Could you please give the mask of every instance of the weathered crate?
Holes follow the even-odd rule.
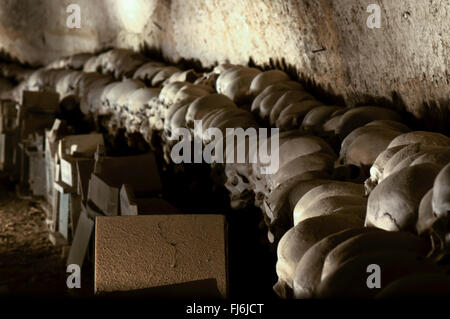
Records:
[[[66,122],[56,118],[50,130],[45,130],[45,150],[46,172],[46,188],[47,186],[46,200],[50,205],[53,201],[53,195],[55,176],[57,157],[58,144],[60,139],[69,133],[69,130],[67,126]]]
[[[78,179],[77,188],[77,194],[80,196],[82,204],[87,202],[88,192],[89,180],[94,168],[95,163],[95,159],[90,159],[88,160],[83,161],[79,161],[76,163],[77,169],[77,181]]]
[[[59,141],[58,152],[60,162],[61,176],[61,181],[69,187],[71,187],[73,192],[77,192],[78,183],[77,182],[78,175],[77,168],[77,162],[82,161],[90,161],[94,156],[94,154],[98,146],[104,144],[104,142],[102,134],[92,133],[94,134],[72,135],[66,136]]]
[[[75,233],[78,222],[81,212],[81,197],[76,193],[71,192],[70,194],[70,198],[69,219],[69,227],[72,238]]]
[[[9,100],[0,100],[0,133],[5,133],[12,132],[16,130],[18,126],[18,105],[16,102]]]
[[[37,151],[44,151],[45,130],[51,127],[54,120],[55,116],[59,109],[59,96],[57,93],[45,92],[39,92],[23,91],[22,104],[19,111],[19,122],[18,137],[22,144],[18,144],[21,147],[18,159],[21,177],[20,184],[21,189],[27,189],[29,178],[35,179],[36,174],[29,175],[29,166],[30,162],[27,154],[27,150],[36,146]],[[44,191],[41,195],[48,197],[47,188],[46,166],[45,164],[40,175],[46,177],[42,183]],[[37,136],[42,140],[39,147],[34,141]],[[39,164],[41,159],[39,154]],[[31,163],[32,167],[35,164]],[[45,162],[45,154],[44,159]]]
[[[16,177],[17,173],[17,154],[18,130],[17,130],[19,121],[18,112],[18,105],[16,102],[9,100],[0,100],[0,170],[4,171],[10,175],[10,177]]]
[[[66,185],[60,181],[56,181],[54,185],[56,191],[57,205],[56,211],[57,221],[55,220],[55,224],[57,222],[57,226],[56,230],[70,243],[76,230],[76,226],[78,222],[79,217],[81,213],[81,200],[77,193],[73,193],[71,188]]]
[[[110,216],[115,216],[119,214],[119,187],[111,186],[95,173],[92,173],[89,181],[88,192],[88,202],[92,203],[97,208],[104,214]]]
[[[84,203],[82,201],[81,206],[81,212],[87,216],[89,220],[93,221],[93,226],[95,229],[95,222],[97,217],[101,216],[105,216],[105,215],[101,213],[98,209],[94,207],[88,202]],[[94,264],[95,256],[95,232],[93,228],[91,236],[91,239],[87,248],[86,254],[86,258],[89,263]]]
[[[27,112],[37,113],[56,114],[59,110],[59,94],[54,92],[42,91],[30,91],[24,90],[22,97],[22,107],[21,111],[23,110]]]
[[[224,216],[218,215],[148,215],[139,216],[96,217],[95,229],[95,271],[94,288],[96,294],[116,292],[128,292],[139,291],[144,295],[148,293],[154,296],[165,294],[169,291],[171,297],[189,297],[177,288],[182,284],[191,288],[188,293],[190,298],[209,296],[214,298],[221,297],[226,298],[228,293],[227,266],[227,241],[226,222]],[[215,282],[215,285],[198,285],[199,282]]]
[[[49,239],[51,243],[55,246],[67,246],[68,244],[66,239],[58,232],[50,231],[49,234]]]
[[[42,136],[36,135],[29,135],[29,139],[20,141],[17,145],[16,154],[16,162],[19,178],[19,186],[20,192],[31,193],[36,196],[45,196],[46,191],[45,174],[45,161],[42,143],[43,141]]]
[[[149,153],[144,155],[119,157],[109,157],[101,156],[96,162],[89,182],[88,193],[88,200],[104,214],[110,216],[116,216],[120,214],[119,195],[120,188],[124,184],[129,184],[132,188],[137,196],[156,196],[161,193],[162,189],[161,182],[156,163],[155,157],[153,153]]]
[[[61,139],[58,145],[58,152],[60,157],[64,154],[71,155],[75,157],[82,157],[93,158],[96,151],[99,145],[104,145],[103,135],[99,133],[93,133],[89,134],[70,135],[66,136]]]
[[[44,158],[45,156],[45,163],[46,185],[46,200],[50,205],[53,201],[53,197],[54,189],[53,184],[55,180],[56,162],[56,157],[52,156],[50,151],[46,148]]]
[[[63,246],[68,245],[68,231],[65,230],[68,229],[68,219],[66,223],[65,218],[59,215],[64,214],[64,207],[69,205],[65,203],[67,203],[69,199],[68,194],[68,189],[61,183],[60,179],[60,175],[59,164],[56,164],[55,177],[52,199],[52,210],[51,223],[47,222],[50,226],[50,231],[49,235],[52,243],[57,246],[61,245]],[[67,224],[67,227],[64,226]],[[68,209],[67,212],[68,215]]]
[[[45,197],[47,188],[46,190],[45,157],[43,150],[34,150],[26,147],[25,152],[28,157],[29,168],[28,179],[28,184],[30,188],[32,195],[36,196],[40,196]]]
[[[14,174],[16,170],[17,154],[17,144],[18,140],[17,138],[17,134],[13,132],[9,133],[0,133],[0,170],[13,174]]]
[[[93,157],[95,150],[99,144],[103,144],[103,138],[101,134],[95,134],[75,135],[71,135],[63,137],[58,141],[58,150],[55,155],[55,161],[57,161],[55,168],[54,182],[53,186],[56,192],[53,192],[53,214],[52,219],[54,226],[54,230],[58,231],[62,236],[65,239],[70,243],[72,238],[75,233],[77,224],[81,209],[81,196],[78,195],[78,178],[77,163],[87,161],[93,161],[93,158],[79,156],[89,156]]]
[[[55,188],[57,191],[58,200],[57,213],[57,224],[58,222],[57,230],[69,243],[70,241],[69,225],[70,211],[70,189],[65,185],[59,181],[55,181]]]
[[[60,200],[60,190],[59,192],[58,187],[60,180],[60,170],[59,165],[60,164],[56,163],[55,168],[55,172],[53,186],[52,191],[53,189],[52,200],[52,213],[50,227],[52,232],[57,232],[58,228],[58,224]]]
[[[81,269],[84,262],[85,257],[88,252],[90,242],[94,228],[94,221],[88,217],[86,211],[82,210],[80,217],[77,223],[76,231],[74,236],[67,261],[67,265],[74,264],[79,265]]]
[[[39,92],[23,91],[22,104],[19,114],[19,118],[20,138],[23,139],[27,138],[31,134],[36,134],[45,135],[45,129],[50,128],[54,122],[55,116],[59,109],[59,96],[57,93],[47,92]]]
[[[157,197],[152,197],[136,198],[132,189],[130,185],[124,184],[120,190],[120,211],[122,216],[144,215],[155,214],[176,214],[181,212],[168,202],[161,198]]]

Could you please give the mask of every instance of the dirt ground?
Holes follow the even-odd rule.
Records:
[[[18,197],[15,191],[15,185],[9,185],[0,175],[0,296],[47,296],[93,298],[94,271],[91,257],[86,259],[82,269],[81,289],[68,289],[66,285],[67,276],[66,269],[67,248],[53,246],[49,239],[45,223],[45,213],[41,208],[38,201],[31,197]],[[206,195],[210,202],[201,198],[208,190],[186,192],[187,186],[179,182],[169,185],[171,196],[188,193],[183,202],[182,211],[200,213],[204,212],[211,213],[211,207],[215,207],[214,213],[226,213],[229,226],[229,256],[230,293],[236,297],[244,297],[250,295],[255,297],[274,298],[272,286],[276,279],[274,270],[275,261],[273,253],[269,252],[267,247],[260,242],[261,233],[258,227],[259,211],[235,212],[228,212],[217,203],[224,199]],[[201,203],[205,204],[201,207],[195,203]]]
[[[66,293],[66,284],[65,261],[63,257],[62,248],[53,246],[48,239],[45,223],[45,215],[36,201],[20,198],[11,190],[1,184],[0,193],[0,295],[60,295]]]

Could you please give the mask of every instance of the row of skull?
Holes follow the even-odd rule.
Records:
[[[110,133],[114,135],[118,128],[125,128],[129,134],[140,133],[151,145],[156,139],[162,142],[166,161],[170,162],[170,151],[174,144],[172,134],[178,128],[188,128],[194,136],[193,121],[202,121],[203,132],[210,128],[218,128],[224,132],[229,127],[254,128],[271,126],[279,128],[279,134],[256,140],[258,145],[246,145],[245,163],[229,163],[214,165],[226,175],[225,187],[230,191],[231,206],[238,209],[253,204],[261,208],[268,230],[268,238],[277,248],[278,261],[276,267],[279,280],[274,289],[282,297],[306,297],[335,296],[346,291],[361,293],[359,283],[352,290],[343,283],[353,270],[360,270],[366,261],[379,259],[389,270],[400,255],[404,257],[405,276],[409,269],[422,269],[440,274],[428,260],[419,260],[417,256],[438,254],[448,247],[449,237],[450,139],[440,133],[413,131],[404,123],[399,113],[391,109],[375,106],[348,108],[321,103],[284,72],[277,70],[262,71],[256,68],[227,64],[219,65],[209,72],[199,73],[154,61],[129,50],[115,49],[98,55],[82,54],[58,60],[46,67],[23,75],[23,80],[11,93],[18,99],[22,90],[49,90],[58,92],[62,98],[74,97],[79,103],[83,113],[106,117]],[[259,148],[268,146],[276,138],[279,144],[279,170],[273,174],[264,174],[260,162],[252,160]],[[206,144],[211,142],[208,136],[196,136]],[[431,250],[423,242],[432,244]],[[247,138],[240,143],[250,143]],[[396,253],[387,253],[388,248]],[[393,275],[392,282],[399,278]]]

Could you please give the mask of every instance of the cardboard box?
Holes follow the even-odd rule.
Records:
[[[21,142],[18,142],[17,149],[17,167],[19,178],[19,186],[20,192],[27,191],[29,190],[28,179],[29,181],[29,158],[26,152],[27,145]]]
[[[55,196],[55,215],[54,223],[58,225],[56,229],[69,243],[76,231],[76,227],[81,211],[81,198],[75,191],[74,193],[74,188],[66,184],[61,180],[54,182]]]
[[[45,164],[46,186],[46,198],[47,202],[51,205],[53,201],[53,195],[54,189],[53,184],[55,180],[56,162],[56,158],[51,156],[50,150],[49,152],[47,148],[46,149],[44,154],[45,160]]]
[[[16,130],[18,126],[18,106],[16,102],[9,100],[0,100],[0,133],[5,133],[12,132]]]
[[[74,236],[78,222],[81,212],[81,197],[76,193],[72,193],[71,191],[70,195],[69,222],[69,227],[71,235],[72,236]]]
[[[80,217],[80,219],[83,214],[92,222],[92,227],[93,227],[92,231],[91,238],[88,244],[85,255],[86,260],[93,265],[94,263],[94,259],[95,243],[94,238],[95,240],[95,234],[94,230],[96,218],[100,216],[105,216],[105,215],[98,211],[98,209],[92,206],[90,202],[85,202],[87,203],[81,202],[81,212]],[[77,230],[79,226],[80,225],[77,225]],[[75,234],[76,236],[76,231]]]
[[[105,216],[106,215],[102,212],[90,202],[88,201],[85,206],[83,203],[82,206],[86,213],[89,218],[95,221],[96,218]]]
[[[53,129],[58,122],[55,121],[52,130],[45,130],[45,154],[46,176],[46,199],[49,204],[52,204],[53,200],[53,193],[55,177],[56,165],[57,160],[56,155],[57,142],[54,137]]]
[[[87,202],[89,181],[91,175],[93,171],[95,162],[93,158],[88,160],[82,161],[78,161],[76,162],[77,168],[77,194],[81,197],[81,201],[82,203],[86,203]]]
[[[88,192],[88,202],[92,203],[95,207],[99,209],[104,215],[111,216],[117,216],[119,213],[119,189],[120,188],[108,185],[101,177],[94,173],[92,173],[89,181]]]
[[[161,192],[162,186],[154,153],[151,152],[146,154],[133,156],[109,157],[103,157],[95,163],[94,172],[104,180],[109,185],[120,188],[124,184],[129,184],[132,188],[136,196],[149,195],[155,195]]]
[[[84,262],[86,254],[87,254],[91,237],[94,229],[94,222],[92,219],[88,218],[87,214],[84,210],[80,215],[77,225],[73,240],[67,261],[67,265],[73,264],[77,264],[81,268]]]
[[[28,91],[24,90],[22,98],[22,106],[27,112],[38,113],[56,114],[59,110],[59,94],[54,92],[42,91]]]
[[[56,211],[56,218],[54,221],[57,225],[57,231],[69,242],[69,229],[70,207],[70,188],[61,181],[55,181],[54,186],[56,191],[56,195],[58,199],[57,202],[57,206],[55,207]]]
[[[59,164],[55,164],[55,172],[53,185],[52,190],[53,191],[52,196],[52,211],[51,224],[50,224],[52,232],[57,232],[58,228],[58,224],[60,200],[60,192],[62,188],[63,192],[65,190],[64,185],[59,186],[60,178],[60,173]],[[57,188],[61,187],[61,189]]]
[[[144,155],[119,157],[99,157],[95,164],[94,169],[89,182],[88,193],[88,200],[100,210],[104,214],[110,216],[115,216],[120,215],[119,196],[119,191],[123,184],[127,184],[131,186],[136,196],[143,197],[154,197],[159,195],[162,190],[161,182],[156,163],[155,157],[153,153],[149,153]]]
[[[17,150],[16,148],[18,139],[16,133],[0,133],[0,170],[10,172],[11,174],[15,173],[16,167],[16,162],[17,156],[16,154]]]
[[[58,153],[61,167],[61,179],[64,183],[73,188],[76,193],[77,190],[77,173],[76,162],[79,161],[89,160],[93,158],[96,150],[99,145],[104,145],[104,142],[102,134],[92,133],[93,134],[71,135],[61,138],[58,145]]]
[[[64,238],[70,242],[69,237],[69,225],[70,203],[70,194],[68,193],[60,193],[59,207],[58,220],[59,224],[58,225],[58,230]]]
[[[56,169],[56,165],[59,159],[58,156],[58,149],[59,141],[65,136],[71,133],[71,129],[64,120],[55,119],[52,126],[50,130],[45,130],[45,152],[46,170],[47,190],[46,199],[49,204],[53,202],[53,191],[55,179]]]
[[[19,114],[20,138],[26,138],[31,134],[37,133],[41,135],[45,135],[45,130],[51,127],[55,119],[55,115],[59,110],[59,96],[57,93],[49,92],[41,92],[23,91],[22,104]]]
[[[55,246],[67,246],[67,240],[58,232],[50,231],[49,234],[49,239],[51,243]]]
[[[54,179],[53,186],[56,191],[52,193],[53,201],[53,216],[52,220],[56,230],[69,242],[71,241],[73,234],[75,234],[77,224],[81,209],[81,203],[82,197],[78,195],[78,176],[77,163],[82,162],[93,162],[92,158],[79,156],[89,156],[93,157],[95,150],[99,144],[103,145],[103,138],[101,134],[93,133],[94,134],[74,135],[68,135],[58,140],[58,146],[57,151],[49,149],[49,153],[54,152],[55,156],[55,166],[54,177],[50,172],[49,176]]]
[[[26,149],[26,154],[28,157],[29,163],[28,184],[30,188],[31,193],[35,196],[45,196],[47,188],[46,187],[46,178],[45,169],[46,171],[45,162],[45,155],[43,151],[33,151],[29,149]]]
[[[75,157],[93,158],[99,145],[104,145],[103,135],[99,133],[93,133],[89,134],[70,135],[66,136],[61,139],[58,145],[58,151],[60,157],[64,154],[71,155]]]
[[[71,188],[71,192],[76,193],[78,192],[78,183],[79,185],[78,176],[79,175],[78,168],[78,163],[84,162],[88,162],[92,168],[91,171],[92,173],[94,161],[92,158],[79,157],[75,157],[70,155],[63,154],[60,159],[61,181]],[[83,164],[80,165],[84,168]]]
[[[125,184],[121,187],[120,194],[120,211],[122,216],[144,215],[155,214],[177,214],[181,213],[180,211],[168,202],[161,198],[155,197],[136,198],[130,186]]]
[[[227,266],[227,237],[225,217],[220,215],[148,215],[143,216],[97,217],[95,229],[95,272],[94,287],[96,295],[110,292],[143,291],[150,288],[154,296],[166,294],[168,289],[172,297],[188,297],[180,295],[180,291],[176,289],[177,284],[185,284],[193,289],[187,289],[190,298],[201,296],[217,297],[217,293],[225,299],[228,294]],[[198,285],[198,281],[215,281],[215,287]],[[210,289],[206,293],[203,289]]]

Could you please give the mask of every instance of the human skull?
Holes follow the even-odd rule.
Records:
[[[284,72],[279,70],[269,70],[260,73],[254,77],[252,81],[249,89],[251,96],[256,97],[260,93],[267,87],[272,84],[279,82],[286,81],[290,80],[289,76]]]
[[[433,190],[431,198],[431,204],[433,212],[433,215],[436,219],[431,228],[432,233],[438,238],[435,238],[439,241],[441,250],[448,250],[450,246],[450,175],[450,163],[440,170],[435,180],[433,186]]]
[[[300,299],[313,298],[316,290],[320,283],[324,261],[328,254],[337,246],[341,243],[357,235],[376,230],[373,228],[361,227],[363,228],[350,228],[330,235],[319,241],[306,251],[297,265],[294,273],[293,282],[294,297]]]
[[[311,109],[304,117],[301,126],[302,129],[306,132],[314,134],[321,136],[323,135],[323,124],[330,118],[332,113],[339,109],[339,106],[318,105]]]
[[[250,92],[250,86],[253,79],[262,72],[256,68],[242,67],[227,70],[221,73],[217,79],[216,86],[217,92],[225,95],[239,105],[243,104],[249,101],[251,93]]]
[[[407,230],[412,230],[414,231],[418,216],[418,210],[421,199],[433,185],[434,179],[441,168],[432,164],[420,164],[406,167],[391,175],[378,184],[369,195],[367,213],[365,225],[369,227],[376,227],[390,231]]]
[[[343,114],[340,118],[337,126],[335,132],[342,140],[350,133],[357,128],[362,126],[372,121],[377,120],[388,120],[401,121],[400,115],[396,112],[390,109],[372,106],[363,106],[350,109]]]
[[[331,181],[325,184],[320,185],[312,189],[303,196],[296,204],[293,213],[294,225],[309,217],[310,214],[315,212],[322,214],[326,214],[327,211],[331,211],[350,206],[363,206],[365,211],[366,201],[364,197],[364,189],[362,185],[354,183],[337,181]],[[333,198],[335,199],[333,204]]]
[[[151,86],[156,87],[157,87],[161,86],[164,81],[174,74],[181,71],[180,70],[180,69],[176,67],[172,66],[166,66],[159,70],[152,78],[151,82]]]
[[[274,288],[275,292],[282,297],[288,297],[292,295],[294,272],[299,262],[308,249],[323,238],[348,228],[361,227],[362,223],[361,219],[348,215],[334,214],[336,215],[329,215],[309,218],[299,223],[284,234],[278,244],[277,253],[278,258],[276,266],[276,270],[278,277],[278,281]]]

